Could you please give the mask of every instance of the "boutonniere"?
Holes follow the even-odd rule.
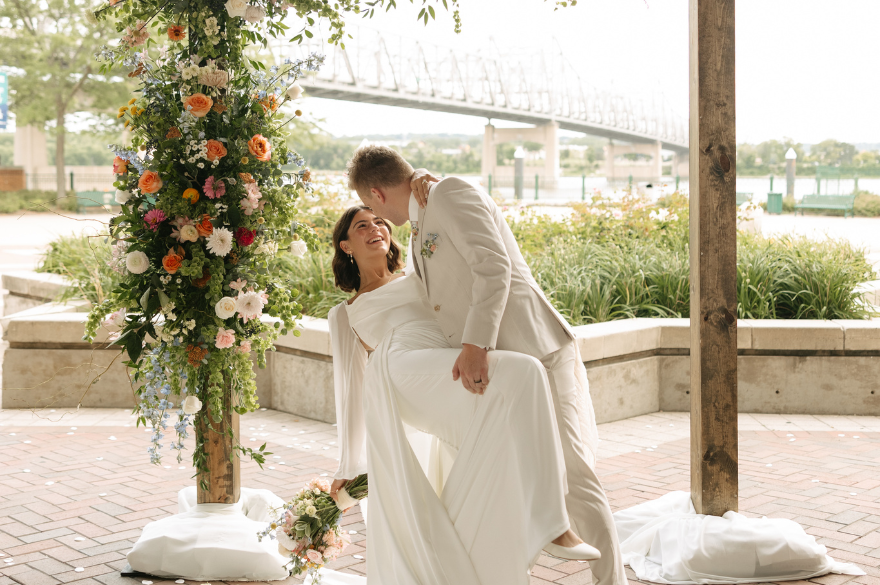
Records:
[[[439,237],[438,234],[434,233],[433,234],[429,233],[427,238],[424,241],[421,250],[421,255],[426,258],[430,258],[437,249],[437,245],[436,241]]]
[[[411,238],[414,242],[417,238],[419,233],[418,225],[417,222],[412,222],[411,237]]]

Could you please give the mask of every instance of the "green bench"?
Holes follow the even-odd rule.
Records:
[[[104,211],[109,212],[111,206],[116,205],[113,192],[93,191],[76,192],[77,208],[77,212],[81,213],[86,211],[90,208],[100,207]]]
[[[808,209],[839,210],[843,210],[845,219],[848,216],[854,216],[854,209],[855,195],[805,195],[800,202],[795,205],[795,216],[800,209],[802,215],[804,215],[803,210]]]

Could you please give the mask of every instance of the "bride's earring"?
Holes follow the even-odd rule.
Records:
[[[349,255],[350,263],[354,264],[353,259],[353,255],[350,251],[348,255]]]

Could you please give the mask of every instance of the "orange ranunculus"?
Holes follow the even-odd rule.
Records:
[[[213,105],[213,100],[209,97],[201,93],[196,93],[184,99],[184,108],[196,117],[204,117],[211,109]]]
[[[118,175],[127,173],[128,161],[116,155],[113,162],[113,173]]]
[[[200,222],[195,225],[196,228],[200,236],[206,237],[212,234],[214,229],[209,215],[204,214]]]
[[[193,188],[188,188],[182,193],[182,198],[190,200],[190,204],[195,204],[199,199],[199,191]]]
[[[249,151],[257,160],[264,161],[269,161],[271,158],[271,144],[264,136],[257,134],[252,137],[248,142],[248,147]]]
[[[207,153],[207,159],[212,162],[226,156],[227,150],[221,141],[210,139],[206,143]]]
[[[162,188],[163,183],[158,173],[147,169],[140,177],[138,183],[138,187],[142,193],[153,194]]]
[[[172,41],[180,41],[184,40],[186,36],[186,32],[183,26],[173,25],[168,27],[167,31],[169,39]]]
[[[181,267],[185,252],[182,247],[178,246],[175,250],[173,246],[169,251],[167,255],[163,257],[162,262],[163,268],[170,274],[175,274],[179,269]]]

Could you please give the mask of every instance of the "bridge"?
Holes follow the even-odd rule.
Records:
[[[506,142],[534,141],[545,146],[545,158],[542,176],[547,184],[554,183],[559,174],[558,128],[610,139],[605,154],[607,176],[611,179],[629,176],[654,181],[661,175],[661,149],[674,152],[673,174],[679,173],[679,162],[686,166],[688,147],[688,128],[684,118],[676,115],[661,96],[646,100],[617,95],[585,83],[558,46],[554,50],[502,52],[496,45],[476,53],[430,44],[411,38],[359,27],[344,48],[325,45],[314,39],[300,44],[275,43],[269,48],[277,60],[304,58],[313,52],[326,55],[321,71],[300,80],[308,96],[484,117],[488,119],[483,146],[483,177],[512,175],[512,167],[495,166],[497,145]],[[495,128],[490,122],[494,119],[530,124],[533,128]]]

